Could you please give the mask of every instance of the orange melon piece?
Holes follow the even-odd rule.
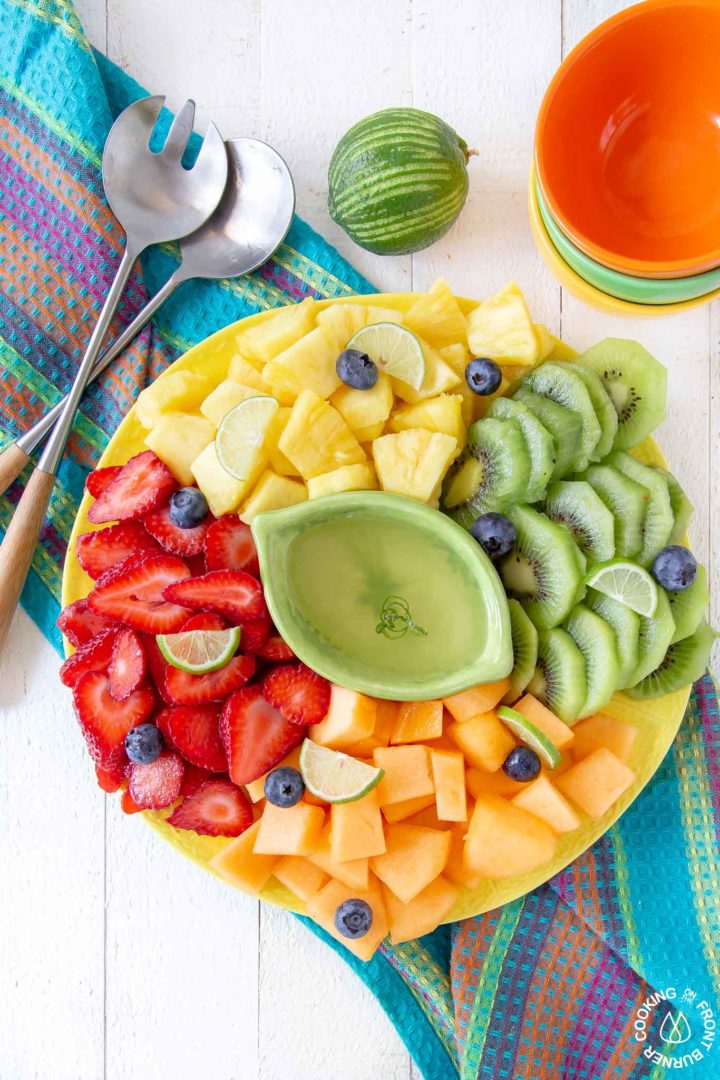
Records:
[[[509,677],[492,683],[482,684],[444,699],[445,706],[457,722],[462,723],[477,715],[488,712],[494,708],[508,691],[510,687]]]
[[[381,854],[386,850],[383,822],[378,802],[377,789],[373,789],[363,797],[352,802],[341,804],[334,804],[331,809],[330,838],[331,857],[337,862],[342,862],[369,857]]]
[[[574,729],[575,740],[573,750],[576,758],[580,759],[587,756],[602,745],[612,751],[622,762],[627,762],[637,735],[636,728],[613,717],[603,714],[596,714],[578,723]]]
[[[594,820],[600,818],[631,785],[635,778],[635,773],[611,751],[605,747],[600,747],[575,764],[556,780],[557,786],[564,795],[583,810]]]
[[[522,791],[525,785],[508,777],[501,769],[493,773],[489,773],[483,770],[471,768],[466,771],[466,787],[474,799],[483,794],[490,794],[505,797],[510,797]]]
[[[441,737],[443,733],[443,705],[441,701],[401,702],[397,711],[396,721],[389,740],[391,744],[402,744],[423,742]]]
[[[376,699],[376,716],[374,728],[372,735],[351,745],[346,752],[353,756],[366,756],[371,757],[374,750],[379,747],[384,747],[388,745],[395,722],[399,703],[391,701]]]
[[[306,901],[328,882],[327,874],[304,857],[286,856],[280,860],[274,868],[273,875],[277,880],[302,900]]]
[[[580,826],[581,820],[568,801],[544,773],[532,782],[524,785],[524,790],[512,798],[511,802],[545,821],[555,833],[560,834],[572,831]]]
[[[393,892],[400,901],[409,902],[442,872],[447,861],[450,845],[450,836],[447,830],[443,832],[402,823],[386,826],[387,853],[375,857],[370,860],[371,869]]]
[[[343,862],[338,862],[332,858],[331,851],[330,824],[322,830],[314,851],[308,857],[309,861],[332,878],[336,879],[351,888],[363,890],[368,889],[369,860],[365,858]]]
[[[212,857],[209,864],[216,873],[229,883],[252,895],[258,895],[270,879],[279,860],[275,856],[257,854],[253,851],[260,825],[260,819],[238,837],[234,839]]]
[[[522,875],[544,865],[553,857],[556,847],[556,836],[545,821],[506,800],[494,795],[479,795],[469,823],[464,852],[464,866],[473,873],[489,879],[497,879]]]
[[[404,820],[409,824],[416,825],[437,830],[450,830],[454,827],[454,823],[440,820],[437,815],[437,809],[435,803],[416,813],[409,818]]]
[[[384,769],[384,775],[377,788],[380,807],[435,793],[431,774],[429,752],[428,748],[422,745],[409,745],[376,749],[373,754],[374,766]]]
[[[392,824],[417,814],[430,807],[434,807],[435,801],[434,793],[429,795],[423,796],[388,805],[382,808],[382,813],[386,821]]]
[[[354,743],[368,738],[373,735],[376,717],[376,703],[374,699],[333,684],[331,691],[330,704],[326,718],[318,724],[311,726],[308,733],[310,738],[321,745],[336,749],[345,750]]]
[[[543,732],[560,751],[573,743],[575,736],[575,731],[562,721],[531,694],[526,694],[512,707]]]
[[[561,753],[559,764],[554,769],[550,771],[549,775],[554,779],[568,770],[574,763],[575,757],[572,751],[566,750]]]
[[[368,961],[387,934],[388,926],[384,902],[379,882],[371,876],[365,890],[356,890],[336,880],[331,880],[317,893],[308,900],[306,908],[307,914],[317,922],[324,930],[362,960]],[[334,919],[337,908],[346,901],[351,899],[361,899],[368,903],[373,913],[372,927],[364,937],[353,939],[344,938],[336,929]]]
[[[281,808],[266,802],[259,824],[258,834],[253,849],[256,854],[275,855],[308,855],[314,850],[324,823],[325,814],[321,808],[302,801],[291,807]]]
[[[255,780],[245,786],[246,793],[252,802],[256,803],[264,798],[264,784],[268,773],[267,773]],[[294,749],[273,768],[287,767],[299,768],[299,760],[301,745]]]
[[[465,837],[467,825],[463,823],[454,826],[450,829],[451,843],[448,859],[444,871],[445,876],[457,884],[472,890],[480,888],[484,880],[483,876],[470,870],[464,863]]]
[[[447,917],[459,894],[459,888],[441,875],[434,880],[409,903],[404,903],[397,899],[392,891],[383,885],[382,890],[390,933],[391,943],[397,944],[417,938],[431,932]]]
[[[450,821],[465,821],[467,817],[465,774],[463,754],[457,751],[436,750],[432,748],[431,753],[431,765],[435,790],[438,819]]]
[[[509,731],[492,711],[474,716],[467,721],[452,723],[448,729],[448,735],[455,742],[471,765],[489,772],[495,772],[500,768],[509,753],[515,747],[515,741]]]

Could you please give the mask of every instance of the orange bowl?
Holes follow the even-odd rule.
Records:
[[[673,277],[704,272],[720,264],[720,5],[716,0],[649,0],[617,14],[590,33],[565,59],[547,90],[538,117],[535,142],[535,162],[541,190],[556,221],[575,244],[594,259],[614,269],[641,276]]]

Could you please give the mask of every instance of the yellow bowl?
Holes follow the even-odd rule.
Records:
[[[635,701],[617,693],[604,711],[637,727],[638,732],[630,763],[636,774],[635,781],[608,813],[596,822],[585,821],[581,828],[560,838],[554,859],[546,865],[521,877],[487,882],[479,889],[462,891],[448,921],[477,915],[512,901],[549,880],[602,836],[635,799],[662,762],[682,721],[690,692],[688,688],[652,701]],[[191,370],[201,372],[220,382],[224,377],[231,359],[237,351],[236,335],[245,328],[273,318],[274,312],[267,310],[219,331],[177,360],[167,371]],[[143,816],[150,826],[183,855],[212,873],[208,860],[229,841],[173,828],[166,823],[167,812],[146,812]],[[93,583],[80,566],[75,555],[77,535],[97,527],[88,522],[87,513],[92,501],[86,493],[80,506],[70,538],[63,576],[62,606],[88,595]],[[110,440],[99,466],[122,464],[145,448],[144,431],[133,408]],[[319,302],[320,308],[339,303],[374,304],[406,310],[414,300],[413,294],[401,293],[350,297]],[[272,880],[261,894],[261,899],[303,914],[303,906],[291,892]],[[648,439],[637,454],[649,464],[666,464],[655,443]],[[460,300],[463,310],[468,313],[478,302]]]

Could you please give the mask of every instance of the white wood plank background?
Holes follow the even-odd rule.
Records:
[[[596,23],[626,5],[616,0],[323,0],[75,0],[92,41],[150,89],[167,93],[173,106],[190,94],[198,101],[200,123],[212,117],[227,136],[249,133],[272,142],[288,160],[297,184],[298,210],[381,288],[421,288],[442,273],[459,293],[481,297],[513,278],[524,287],[537,317],[580,347],[608,334],[638,337],[670,367],[670,407],[660,441],[695,503],[693,542],[718,579],[720,460],[718,415],[720,311],[717,305],[668,319],[638,323],[601,316],[562,294],[534,251],[524,204],[534,122],[542,92],[564,53]],[[222,887],[168,849],[136,817],[126,818],[98,792],[56,678],[57,658],[28,619],[19,613],[0,675],[0,820],[3,832],[0,848],[0,971],[0,1077],[4,1080],[197,1080],[412,1080],[418,1073],[374,999],[336,957],[287,916]],[[358,250],[327,217],[325,174],[332,147],[349,124],[377,108],[403,103],[429,109],[447,119],[480,154],[473,160],[470,198],[459,223],[438,245],[412,258],[380,259]]]

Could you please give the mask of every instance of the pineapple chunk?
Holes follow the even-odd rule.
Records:
[[[231,380],[227,379],[222,382],[205,398],[200,407],[200,412],[218,428],[226,414],[242,401],[253,396],[258,396],[259,391],[253,387],[242,385]]]
[[[391,412],[394,400],[390,377],[379,371],[377,383],[369,390],[357,390],[347,386],[342,386],[332,395],[331,403],[339,412],[353,433],[362,432],[379,424],[381,429]]]
[[[268,393],[267,385],[260,371],[248,360],[243,355],[238,353],[231,360],[228,371],[227,379],[241,384],[247,387],[251,387],[261,393]]]
[[[554,339],[547,327],[543,324],[535,324],[534,328],[538,341],[538,362],[543,361],[552,352],[554,344]]]
[[[252,489],[267,463],[267,455],[261,450],[255,467],[246,481],[235,479],[223,468],[218,459],[214,440],[192,462],[191,471],[200,489],[206,497],[210,511],[217,518],[235,510]]]
[[[381,322],[402,323],[402,314],[394,309],[384,308],[374,305],[366,305],[347,303],[338,303],[331,305],[319,313],[317,317],[317,324],[327,327],[335,335],[338,351],[342,351],[349,340],[357,331],[367,325]]]
[[[377,489],[377,479],[371,463],[346,466],[328,473],[309,479],[307,486],[309,499],[344,491],[357,491]]]
[[[388,425],[391,432],[397,432],[419,428],[448,435],[456,439],[459,451],[466,441],[466,428],[462,418],[462,396],[444,394],[437,397],[428,399],[413,405],[402,406],[395,410]]]
[[[417,428],[377,438],[373,444],[373,454],[378,479],[383,490],[411,497],[424,502],[431,502],[436,498],[446,471],[456,455],[458,447],[456,439],[448,435]]]
[[[574,360],[579,355],[577,351],[568,344],[551,334],[550,333],[551,345],[551,350],[544,359],[554,360]]]
[[[467,323],[456,298],[451,291],[447,282],[441,278],[437,278],[427,293],[421,294],[405,315],[403,321],[407,327],[434,347],[439,348],[457,343],[464,343],[467,339]]]
[[[250,496],[240,509],[239,514],[241,520],[248,524],[259,514],[263,512],[280,509],[294,505],[307,499],[307,489],[301,481],[279,476],[270,470],[266,470],[261,476]]]
[[[466,367],[472,356],[469,349],[463,344],[458,342],[438,349],[438,354],[443,361],[450,367],[461,380],[464,381]]]
[[[155,452],[168,467],[181,485],[190,487],[194,482],[191,466],[196,457],[214,440],[215,426],[202,415],[178,412],[168,412],[162,414],[155,425],[146,437],[146,445]]]
[[[279,440],[290,418],[292,409],[287,406],[282,406],[276,411],[267,428],[265,440],[271,467],[277,474],[298,477],[299,473],[286,456],[278,448]]]
[[[137,418],[144,428],[152,429],[158,421],[163,413],[169,412],[190,411],[196,409],[213,388],[213,382],[206,376],[187,371],[175,371],[158,378],[141,392],[135,406]]]
[[[494,400],[499,397],[507,395],[508,390],[510,386],[510,382],[503,372],[503,374],[500,385],[496,392],[490,395],[482,395],[472,394],[472,414],[473,422],[485,416]]]
[[[268,363],[262,374],[272,393],[278,391],[297,396],[305,389],[313,390],[320,398],[328,398],[342,383],[336,371],[338,348],[334,334],[324,326],[318,326]]]
[[[315,304],[313,300],[307,299],[300,303],[275,311],[272,316],[238,333],[236,340],[239,351],[251,362],[262,366],[287,349],[295,342],[310,332],[314,326]]]
[[[503,360],[526,367],[537,363],[540,356],[540,342],[524,297],[517,285],[511,283],[498,293],[478,306],[468,317],[468,339],[473,355]]]
[[[348,465],[366,463],[366,456],[359,443],[335,408],[311,390],[304,390],[297,398],[289,420],[278,442],[278,447],[288,458],[306,480]]]
[[[438,352],[425,342],[421,341],[425,362],[425,378],[420,389],[416,390],[400,380],[392,379],[395,394],[407,402],[412,404],[454,389],[460,385],[460,378],[447,363],[443,361]]]

